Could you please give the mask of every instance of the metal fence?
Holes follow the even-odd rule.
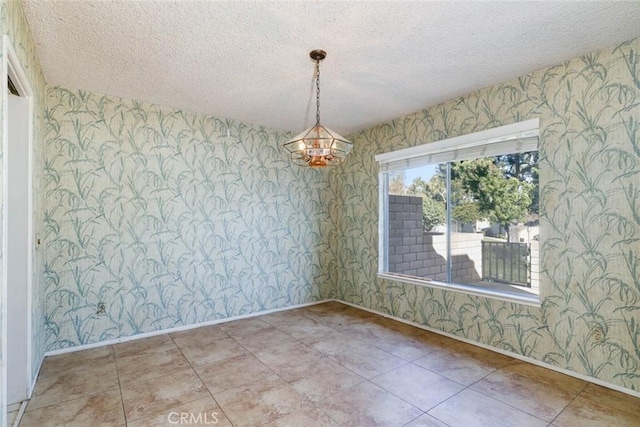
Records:
[[[525,243],[491,242],[489,241],[482,241],[482,260],[483,280],[506,283],[521,286],[531,287],[530,262],[530,249],[529,244]]]

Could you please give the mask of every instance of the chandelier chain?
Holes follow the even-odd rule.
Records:
[[[320,61],[316,60],[316,125],[320,125],[320,82],[319,84],[320,78],[320,69],[319,65]]]

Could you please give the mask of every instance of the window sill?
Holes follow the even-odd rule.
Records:
[[[540,308],[541,306],[540,296],[535,294],[527,294],[526,292],[518,293],[510,293],[497,291],[489,288],[476,285],[452,284],[428,280],[410,276],[391,274],[393,273],[377,273],[377,277],[381,279],[417,285],[444,290],[493,299],[513,303]]]

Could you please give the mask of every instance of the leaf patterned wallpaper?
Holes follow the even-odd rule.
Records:
[[[343,261],[339,266],[338,296],[343,300],[596,378],[634,390],[640,390],[640,42],[636,39],[613,48],[580,57],[560,65],[524,76],[361,132],[354,139],[355,147],[344,168],[331,175],[331,187],[340,194],[332,203],[345,209],[338,227],[338,247]],[[373,155],[536,117],[541,119],[540,153],[542,266],[541,271],[542,308],[536,308],[425,287],[378,279],[376,275],[378,252],[378,170]]]
[[[33,92],[33,102],[34,150],[32,157],[34,174],[33,181],[34,190],[33,209],[34,232],[41,233],[43,196],[41,191],[42,149],[43,136],[42,131],[45,88],[46,84],[35,53],[35,46],[32,41],[21,6],[17,0],[0,1],[0,34],[8,35],[12,45],[24,71]],[[41,251],[37,249],[33,255],[33,271],[32,312],[32,378],[35,378],[45,351],[43,322],[44,314],[43,297],[40,285],[43,259]],[[0,385],[4,382],[2,376],[5,359],[2,348],[5,339],[0,329]],[[4,105],[5,92],[0,90],[0,128],[2,128],[5,116]],[[6,411],[4,394],[0,392],[0,426],[4,422]],[[4,181],[4,175],[2,158],[4,145],[0,142],[0,179]],[[0,291],[6,285],[2,280],[2,245],[0,245]],[[4,202],[3,185],[0,180],[0,217],[2,221],[2,206]],[[3,304],[0,304],[0,323],[3,319]],[[2,227],[0,227],[0,241],[2,237]],[[4,293],[0,292],[0,303]],[[0,131],[0,140],[4,137]]]
[[[115,97],[51,86],[46,93],[44,190],[45,196],[44,223],[45,258],[44,277],[46,349],[51,350],[320,300],[332,296],[331,284],[322,271],[328,249],[329,236],[324,233],[329,221],[325,189],[328,181],[326,172],[293,167],[281,146],[290,135],[246,124]],[[100,302],[105,303],[105,315],[96,315]]]

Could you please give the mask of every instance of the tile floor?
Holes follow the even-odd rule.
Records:
[[[548,426],[640,426],[640,399],[595,385],[341,304],[332,302],[109,346],[46,358],[32,398],[20,423],[20,427],[69,426],[169,426],[182,425],[319,427],[324,426]]]

